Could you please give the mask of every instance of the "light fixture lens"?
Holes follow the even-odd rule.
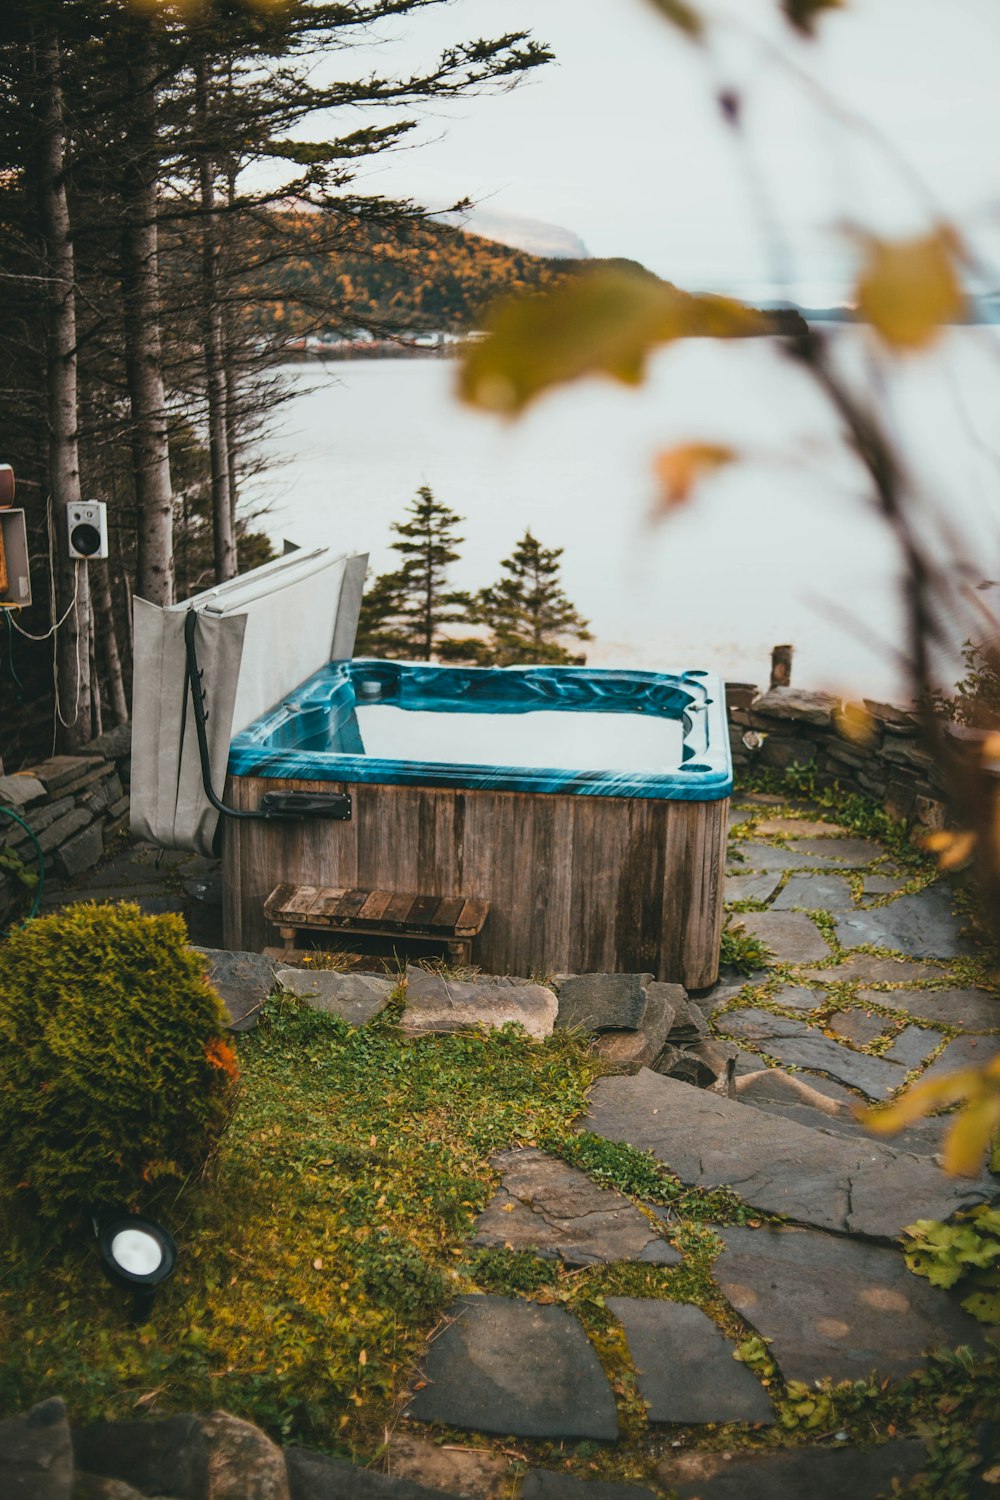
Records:
[[[113,1259],[122,1270],[137,1276],[149,1276],[158,1269],[163,1259],[163,1248],[154,1236],[142,1230],[131,1228],[117,1232],[111,1241],[110,1252]]]

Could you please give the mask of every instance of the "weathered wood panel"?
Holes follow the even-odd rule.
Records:
[[[344,788],[326,783],[236,777],[228,782],[229,801],[238,808],[256,808],[264,792],[291,789],[351,792],[355,813],[349,822],[226,822],[223,849],[225,940],[229,946],[260,951],[270,940],[262,903],[280,882],[334,886],[345,889],[435,893],[443,897],[474,896],[491,902],[490,916],[474,947],[474,960],[488,971],[526,974],[613,969],[646,971],[698,990],[716,979],[722,919],[723,864],[729,802],[694,803],[355,784]]]

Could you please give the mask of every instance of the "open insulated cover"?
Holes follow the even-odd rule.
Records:
[[[131,825],[134,835],[160,845],[211,854],[219,816],[205,794],[186,671],[184,624],[190,609],[197,613],[196,645],[208,710],[207,728],[212,785],[217,795],[223,795],[231,738],[331,660],[349,659],[353,652],[367,562],[366,555],[335,555],[327,548],[297,550],[259,568],[165,609],[134,598],[134,654]]]

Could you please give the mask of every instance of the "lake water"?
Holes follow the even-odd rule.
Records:
[[[766,684],[772,645],[794,643],[796,685],[898,699],[905,693],[896,546],[866,498],[865,475],[839,439],[837,421],[814,388],[771,339],[725,344],[694,341],[660,353],[644,386],[634,391],[604,380],[588,381],[546,397],[514,424],[465,409],[453,396],[455,368],[447,361],[412,359],[296,366],[285,372],[296,393],[277,415],[264,448],[272,468],[247,488],[245,499],[270,511],[261,523],[274,537],[368,551],[376,573],[397,565],[389,530],[422,484],[462,517],[463,555],[452,571],[453,586],[473,590],[492,582],[527,526],[548,547],[562,547],[565,592],[590,622],[595,639],[586,649],[589,664],[663,670],[703,667],[735,679]],[[912,358],[890,373],[879,367],[866,331],[850,328],[837,334],[840,356],[857,381],[876,385],[898,443],[919,483],[918,500],[936,551],[958,581],[964,557],[968,598],[978,607],[997,599],[1000,574],[1000,328],[978,327],[950,331],[932,355]],[[664,447],[691,440],[730,444],[742,461],[720,471],[667,521],[654,520],[653,456]],[[959,645],[966,627],[950,624]]]

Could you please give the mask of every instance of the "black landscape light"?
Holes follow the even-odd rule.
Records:
[[[103,1269],[113,1283],[133,1293],[132,1323],[137,1325],[147,1320],[157,1287],[173,1273],[176,1264],[177,1248],[174,1239],[164,1227],[149,1219],[123,1210],[111,1210],[94,1216],[93,1222]]]

